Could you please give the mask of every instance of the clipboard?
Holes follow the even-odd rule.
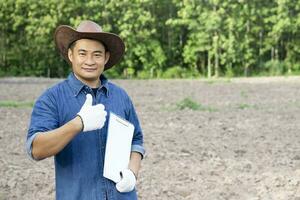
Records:
[[[112,112],[110,112],[108,127],[108,134],[107,136],[106,147],[104,165],[103,176],[117,183],[121,180],[120,171],[127,168],[129,163],[130,157],[131,147],[134,130],[134,125],[122,118],[118,116]]]

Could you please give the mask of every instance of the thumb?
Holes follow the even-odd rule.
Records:
[[[104,110],[105,108],[106,107],[102,104],[98,104],[94,107],[100,110]]]
[[[93,102],[92,95],[91,94],[87,94],[86,96],[86,100],[83,106],[83,107],[88,106],[92,106],[92,100]]]

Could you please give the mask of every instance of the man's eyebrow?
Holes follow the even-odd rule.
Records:
[[[100,50],[95,50],[97,51],[93,51],[93,53],[104,53],[104,51]],[[89,50],[82,49],[78,49],[79,53],[81,51],[87,52]]]
[[[93,51],[93,53],[103,53],[103,51],[101,50],[95,50],[97,51]]]

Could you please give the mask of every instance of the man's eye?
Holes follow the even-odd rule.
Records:
[[[80,56],[84,56],[86,54],[84,53],[79,53]]]
[[[101,54],[95,54],[96,57],[101,57]]]

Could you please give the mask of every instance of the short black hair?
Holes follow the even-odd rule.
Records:
[[[73,41],[69,46],[69,50],[70,49],[73,51],[75,45],[77,40]]]
[[[94,40],[99,42],[104,46],[105,52],[107,51],[107,47],[105,43],[99,40],[94,39],[90,38],[80,38],[83,39],[87,39]],[[73,41],[69,46],[69,50],[70,48],[73,52],[74,46],[75,48],[76,42],[79,40],[77,40]]]

